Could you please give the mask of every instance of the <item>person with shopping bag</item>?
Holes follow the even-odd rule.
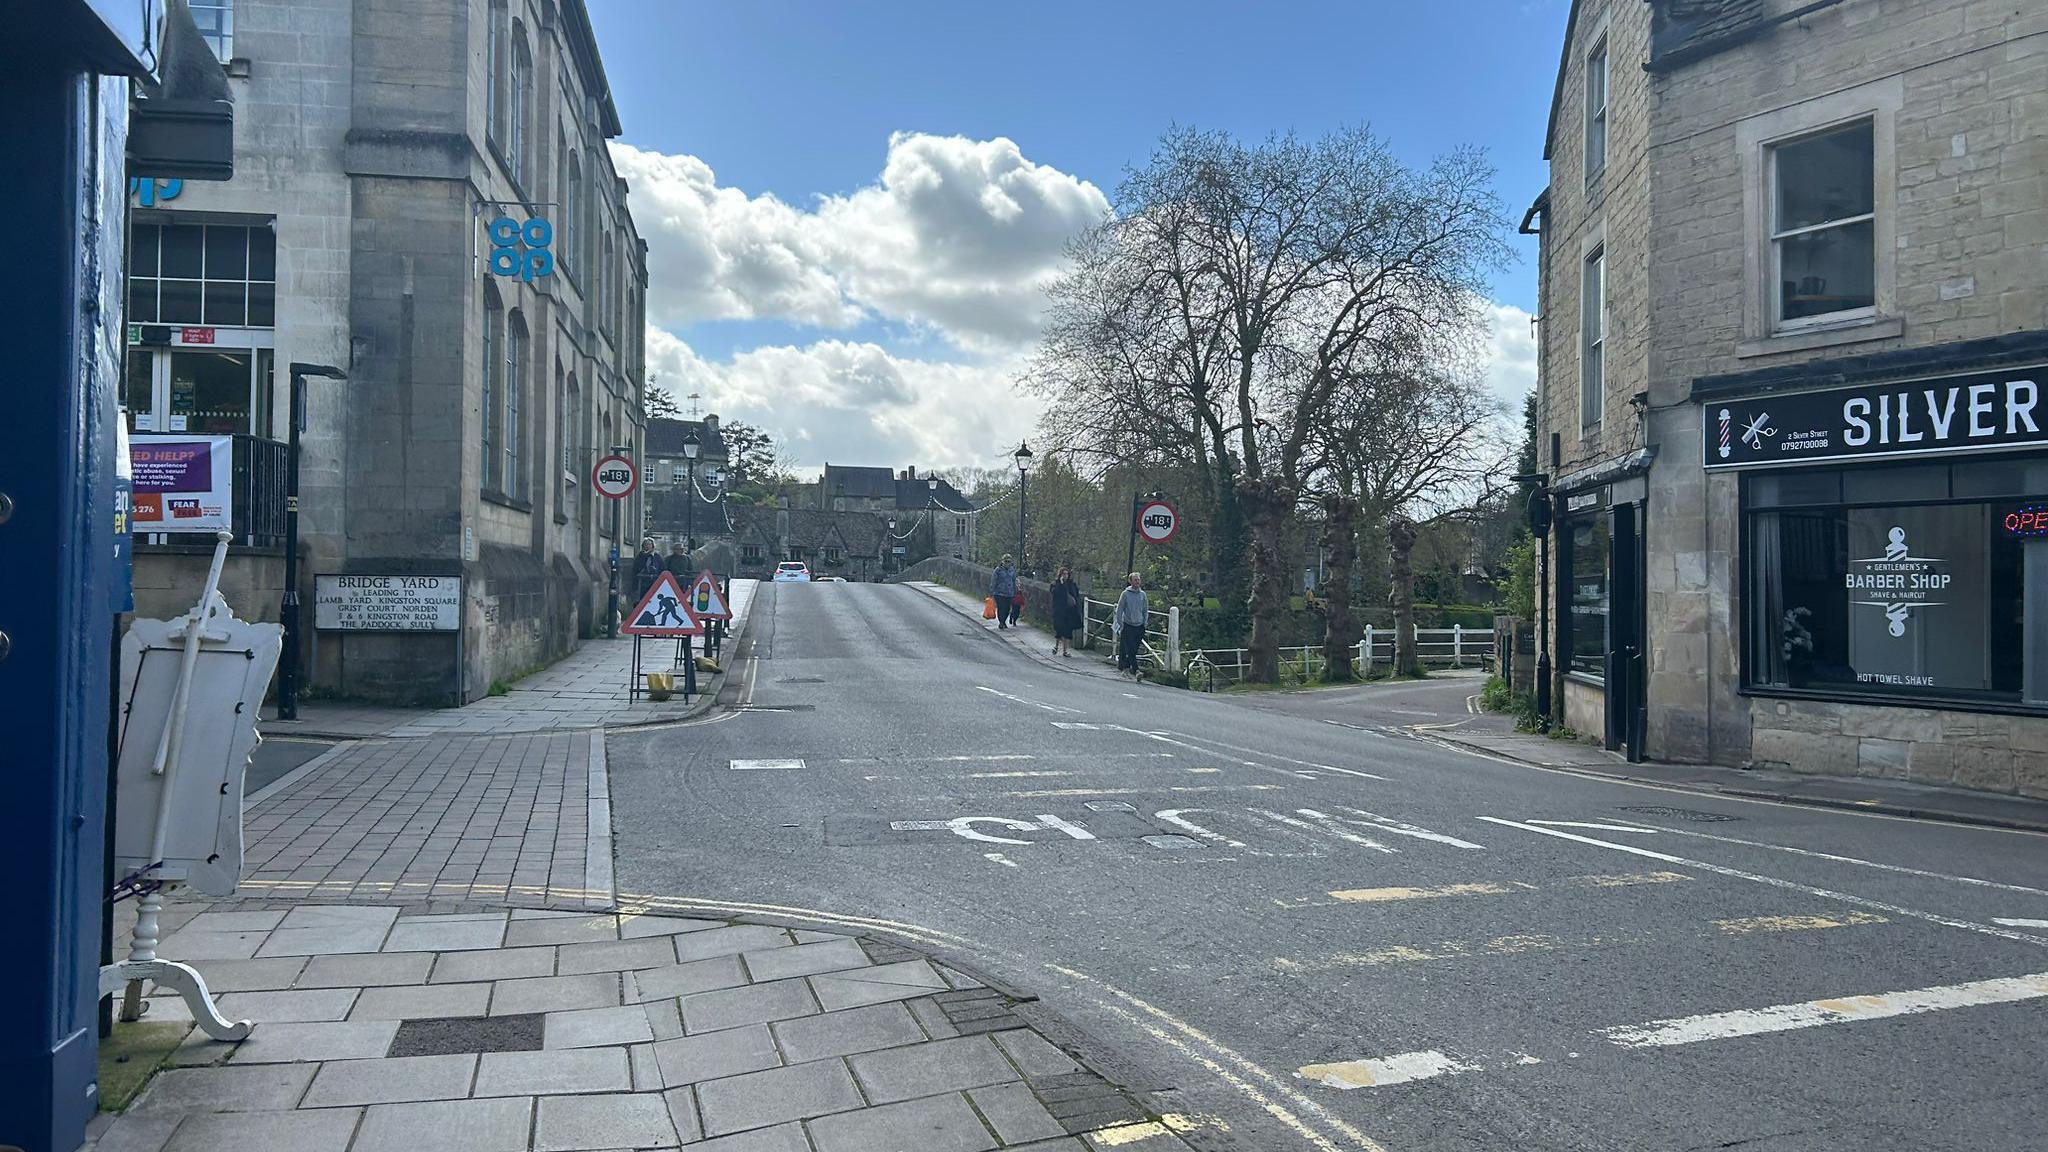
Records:
[[[992,576],[990,588],[990,598],[994,601],[997,613],[996,618],[999,629],[1006,629],[1017,620],[1020,594],[1017,574],[1012,556],[1005,554]]]

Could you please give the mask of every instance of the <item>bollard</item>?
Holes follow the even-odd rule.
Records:
[[[1373,645],[1374,639],[1374,627],[1368,623],[1365,627],[1363,637],[1361,641],[1362,661],[1366,676],[1369,676],[1373,667],[1374,657]]]
[[[1461,624],[1453,624],[1453,658],[1454,666],[1462,667],[1462,653],[1463,649],[1462,640],[1463,629]]]
[[[1180,610],[1178,606],[1169,606],[1167,614],[1168,618],[1167,637],[1167,656],[1169,670],[1177,673],[1182,670],[1181,653]]]

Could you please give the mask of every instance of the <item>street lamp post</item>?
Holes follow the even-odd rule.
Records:
[[[1145,502],[1161,498],[1161,493],[1156,490],[1141,494],[1134,493],[1129,525],[1129,541],[1127,547],[1127,562],[1125,568],[1125,574],[1135,570],[1135,543],[1138,532],[1138,521],[1140,510]]]
[[[939,480],[935,477],[927,477],[928,501],[926,516],[930,520],[931,530],[931,555],[936,556],[939,552],[938,521],[930,515],[932,510],[940,507],[937,495]]]
[[[692,429],[686,433],[682,446],[687,461],[689,490],[686,494],[686,549],[694,554],[694,505],[697,498],[695,475],[695,466],[700,450],[700,442],[696,431]]]
[[[1027,486],[1027,478],[1034,461],[1034,455],[1025,443],[1020,443],[1020,448],[1013,454],[1019,474],[1019,540],[1017,554],[1018,572],[1022,572],[1025,565]]]
[[[619,600],[619,573],[621,558],[622,507],[624,499],[613,499],[612,503],[611,542],[609,550],[609,569],[606,608],[606,633],[608,638],[617,639],[621,607]],[[610,447],[610,454],[623,456],[630,450],[630,446],[615,444]]]
[[[302,434],[307,416],[306,379],[311,376],[345,381],[347,375],[338,367],[292,361],[289,365],[290,384],[284,570],[284,587],[281,608],[283,635],[278,687],[278,715],[281,720],[296,720],[302,618],[299,592],[298,549],[299,491]]]

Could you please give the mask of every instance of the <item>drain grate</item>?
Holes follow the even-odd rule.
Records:
[[[1711,823],[1740,821],[1741,817],[1685,808],[1665,806],[1620,806],[1621,810],[1691,822]]]
[[[490,1017],[422,1018],[402,1021],[387,1055],[394,1057],[542,1050],[544,1016],[538,1013]]]

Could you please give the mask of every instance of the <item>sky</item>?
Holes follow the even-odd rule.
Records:
[[[1488,151],[1511,226],[1546,184],[1543,138],[1568,0],[1265,0],[1128,0],[1018,4],[893,0],[793,3],[768,0],[588,0],[624,132],[611,146],[650,256],[648,372],[683,404],[764,427],[805,473],[830,463],[944,468],[997,466],[1034,428],[1042,407],[1013,384],[1035,341],[1046,281],[1057,276],[1066,239],[1107,212],[1122,174],[1172,125],[1224,130],[1246,139],[1367,124],[1411,165],[1466,143]],[[1533,240],[1514,236],[1516,259],[1490,284],[1491,386],[1514,410],[1535,379]]]

